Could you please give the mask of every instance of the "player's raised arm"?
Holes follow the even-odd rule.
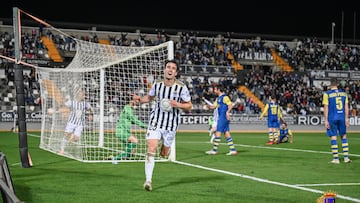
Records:
[[[146,103],[150,102],[153,97],[149,96],[151,95],[146,95],[142,97],[139,96],[135,94],[131,94],[131,95],[133,99],[136,103]]]

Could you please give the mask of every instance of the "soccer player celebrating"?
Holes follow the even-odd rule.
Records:
[[[219,96],[216,100],[213,105],[208,105],[208,108],[213,109],[217,108],[218,114],[218,121],[217,123],[215,137],[213,141],[213,146],[212,150],[206,152],[206,154],[210,155],[214,155],[218,154],[218,147],[220,143],[221,139],[221,134],[223,133],[226,139],[226,141],[230,150],[226,155],[237,155],[238,153],[234,145],[234,143],[230,133],[230,113],[232,109],[233,106],[231,101],[229,97],[225,94],[225,89],[223,85],[219,84],[214,87],[214,92]]]
[[[76,142],[79,140],[82,133],[85,121],[85,115],[86,111],[90,113],[88,117],[89,121],[93,121],[93,110],[89,102],[85,101],[85,94],[81,87],[75,87],[75,95],[73,100],[69,100],[65,102],[65,106],[69,108],[70,108],[70,113],[68,119],[68,121],[65,128],[65,133],[63,138],[61,142],[60,150],[59,154],[64,154],[65,146],[66,146],[68,142]]]
[[[147,95],[141,97],[133,93],[133,98],[136,102],[147,103],[156,98],[156,104],[150,115],[147,133],[146,132],[147,148],[148,149],[145,164],[145,172],[146,180],[144,184],[144,189],[148,191],[152,191],[152,177],[155,164],[155,155],[159,141],[162,140],[162,146],[160,152],[160,156],[165,157],[169,155],[171,146],[174,140],[178,126],[180,122],[181,110],[185,110],[187,111],[192,109],[192,104],[189,90],[184,83],[176,79],[178,73],[180,68],[175,60],[170,60],[165,63],[164,72],[164,80],[156,81],[152,86]]]
[[[261,121],[266,114],[268,118],[268,141],[266,144],[270,145],[274,144],[274,137],[278,136],[277,133],[278,130],[280,125],[280,120],[282,120],[282,115],[279,104],[278,104],[276,99],[276,95],[272,94],[270,98],[270,101],[265,105],[264,109],[259,118]]]
[[[342,148],[344,160],[345,163],[350,163],[351,161],[348,156],[349,154],[349,148],[348,139],[346,133],[347,128],[349,125],[348,112],[349,114],[348,99],[347,93],[343,90],[337,88],[337,78],[332,78],[330,82],[330,86],[328,90],[323,94],[324,118],[325,120],[326,134],[330,139],[331,148],[333,159],[330,163],[338,164],[340,163],[338,150],[337,137],[339,135],[341,136]]]

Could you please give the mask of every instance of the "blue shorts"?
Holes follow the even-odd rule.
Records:
[[[330,129],[327,129],[326,132],[327,136],[339,136],[345,135],[347,131],[346,130],[346,121],[344,120],[329,120]]]
[[[230,130],[229,123],[231,123],[227,120],[222,120],[220,121],[219,119],[217,126],[216,131],[219,132],[223,133],[231,131]]]
[[[280,123],[279,120],[268,120],[268,128],[279,128],[280,127]]]

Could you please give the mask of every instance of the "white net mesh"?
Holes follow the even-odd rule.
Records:
[[[144,161],[146,152],[145,134],[146,128],[140,124],[132,124],[129,132],[123,132],[116,135],[117,123],[120,113],[124,110],[124,106],[130,102],[130,94],[135,93],[142,96],[147,93],[153,82],[163,76],[162,72],[166,60],[173,58],[173,42],[171,41],[156,46],[146,47],[128,47],[107,45],[77,40],[77,52],[71,63],[65,68],[37,68],[40,80],[42,100],[42,123],[40,148],[56,153],[60,153],[70,158],[85,162],[110,162],[112,157],[122,161]],[[92,111],[85,108],[78,110],[75,117],[79,119],[85,119],[80,138],[77,140],[70,136],[66,137],[64,132],[71,114],[71,110],[76,110],[76,105],[90,104]],[[152,104],[144,104],[135,107],[133,111],[138,120],[147,125],[147,120]],[[75,97],[80,89],[84,91],[85,97],[84,101],[76,101]],[[136,146],[127,142],[126,135],[132,135],[137,138]],[[73,101],[73,107],[65,105],[67,101]],[[156,157],[156,161],[162,161],[161,157]],[[92,122],[89,118],[93,117]]]

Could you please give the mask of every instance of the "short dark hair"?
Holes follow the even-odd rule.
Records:
[[[337,78],[331,78],[330,83],[331,86],[337,86],[338,84]]]
[[[218,85],[214,86],[222,92],[225,92],[225,88],[223,84],[216,84]]]
[[[177,68],[177,71],[178,73],[180,68],[178,62],[174,59],[169,59],[171,60],[167,60],[165,63],[165,68],[167,64],[170,63],[174,63],[175,64]]]
[[[271,97],[271,99],[276,100],[277,98],[275,94],[272,94]]]

